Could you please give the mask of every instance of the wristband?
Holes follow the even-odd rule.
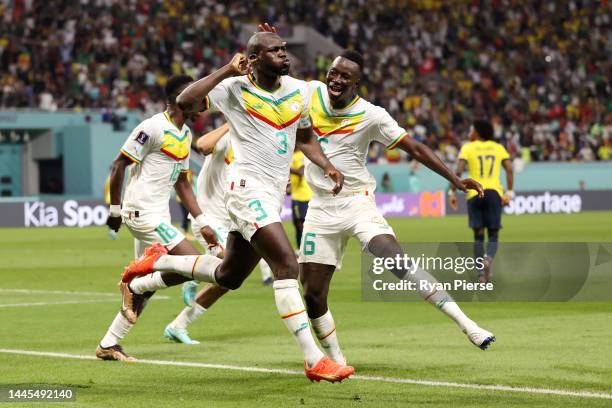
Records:
[[[509,190],[505,193],[512,199],[515,197],[515,194],[513,190]]]
[[[207,225],[206,216],[205,218],[204,214],[201,214],[196,217],[195,216],[195,220],[201,228]]]
[[[120,215],[121,209],[121,205],[112,205],[112,203],[109,207],[109,215],[112,217],[119,217]]]

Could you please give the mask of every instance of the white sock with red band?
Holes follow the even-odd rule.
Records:
[[[326,313],[318,318],[310,320],[314,331],[324,351],[331,359],[340,364],[346,365],[346,360],[341,350],[337,336],[334,320],[329,309]]]
[[[303,301],[298,288],[298,283],[296,279],[276,280],[273,285],[277,309],[287,328],[295,337],[298,344],[303,352],[305,360],[309,367],[313,367],[324,355],[318,347],[312,335],[309,324]]]
[[[185,256],[167,255],[162,255],[154,264],[154,269],[165,272],[173,272],[195,280],[212,283],[216,283],[214,274],[217,267],[222,261],[221,259],[210,255],[189,255]]]
[[[120,340],[124,338],[133,326],[133,324],[129,323],[120,311],[111,324],[107,332],[101,341],[100,344],[101,347],[106,348],[119,344]]]

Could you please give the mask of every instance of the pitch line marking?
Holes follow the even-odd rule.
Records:
[[[70,291],[50,290],[21,289],[19,288],[0,288],[0,293],[12,293],[35,294],[56,294],[61,295],[84,296],[92,296],[109,297],[113,297],[116,299],[120,297],[120,293],[98,292]],[[170,296],[161,295],[157,295],[151,299],[170,299]]]
[[[18,303],[6,304],[0,303],[0,308],[26,307],[44,306],[51,305],[70,305],[75,304],[75,305],[96,303],[111,302],[115,303],[118,300],[114,299],[100,299],[98,300],[69,301],[42,302],[36,302]],[[168,298],[159,298],[156,300],[165,300]]]
[[[110,302],[115,302],[115,300],[107,299],[103,299],[99,300],[95,300],[75,301],[68,301],[46,302],[38,302],[22,303],[4,304],[0,303],[0,308],[19,307],[45,306],[50,305],[60,305],[83,304],[93,303]]]
[[[354,380],[431,386],[440,387],[484,390],[533,394],[538,394],[586,398],[612,399],[612,394],[584,391],[510,386],[448,382],[444,381],[423,380],[402,378],[356,375],[350,378]],[[292,370],[218,364],[161,360],[137,360],[136,363],[154,365],[191,367],[217,369],[236,371],[294,375],[303,376],[303,372]],[[34,356],[86,360],[98,360],[95,356],[64,353],[11,349],[0,349],[0,353]]]

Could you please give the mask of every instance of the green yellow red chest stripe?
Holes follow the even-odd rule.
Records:
[[[241,87],[241,94],[245,108],[251,116],[279,130],[288,127],[300,118],[303,107],[300,91],[296,90],[278,99],[273,99],[252,91],[246,87]],[[253,80],[249,77],[252,84],[257,87]]]
[[[328,136],[334,134],[348,134],[352,133],[363,119],[365,115],[365,111],[348,114],[332,114],[327,108],[323,100],[321,88],[317,88],[316,92],[312,93],[310,113],[314,131],[321,137]],[[352,106],[359,99],[358,95],[347,107]]]
[[[180,132],[176,133],[170,130],[164,130],[163,135],[163,140],[160,149],[160,151],[175,160],[180,161],[184,159],[189,155],[190,149],[189,130],[186,129],[181,136]],[[164,115],[169,122],[178,130],[169,116],[165,111]]]

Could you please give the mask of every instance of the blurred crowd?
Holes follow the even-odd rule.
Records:
[[[522,0],[460,1],[334,1],[319,0],[312,7],[283,10],[279,14],[300,20],[305,12],[317,30],[332,38],[342,47],[356,49],[365,55],[366,74],[361,93],[372,101],[387,108],[401,124],[413,129],[416,136],[438,150],[439,154],[451,162],[456,158],[461,140],[465,139],[472,117],[488,117],[494,122],[496,139],[505,144],[513,157],[521,157],[524,161],[569,160],[609,160],[612,147],[612,37],[611,4],[605,1],[526,1]],[[320,56],[316,64],[317,76],[323,77],[330,56]],[[371,160],[375,161],[383,154],[378,146],[372,148]],[[401,159],[395,151],[387,159],[392,161]]]
[[[259,0],[128,1],[96,0],[35,2],[31,0],[0,2],[0,107],[30,107],[48,110],[61,109],[105,108],[114,111],[137,109],[149,114],[161,109],[161,90],[169,74],[185,72],[197,78],[226,62],[239,47],[237,36],[241,21],[268,21],[280,27],[298,23],[310,25],[343,47],[362,52],[366,68],[360,94],[387,109],[397,120],[451,163],[455,160],[473,117],[489,117],[494,124],[496,139],[505,145],[512,156],[526,161],[609,160],[612,149],[612,49],[611,4],[604,0],[566,0],[542,2],[519,0],[457,0],[452,2],[431,0],[323,0],[270,2]],[[300,67],[306,77],[323,79],[332,56],[318,55],[311,65]],[[395,162],[404,158],[400,152],[387,152],[373,145],[368,160]]]

